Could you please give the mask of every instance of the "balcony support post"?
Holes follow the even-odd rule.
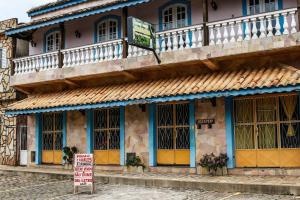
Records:
[[[203,44],[204,46],[208,46],[209,44],[209,30],[206,24],[207,24],[209,19],[208,18],[208,0],[203,0],[203,9],[202,7],[203,13],[203,35],[204,33],[203,40]],[[297,0],[299,1],[300,1],[300,0]]]
[[[58,67],[61,68],[63,67],[63,56],[61,50],[63,50],[65,47],[65,27],[64,23],[60,23],[59,25],[61,36],[60,48],[58,52]]]
[[[128,7],[124,7],[122,10],[122,34],[123,32],[122,38],[123,50],[122,55],[123,53],[123,58],[127,58],[128,54],[128,42],[126,40],[128,34],[127,31],[127,25],[128,11]]]

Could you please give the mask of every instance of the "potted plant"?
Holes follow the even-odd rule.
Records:
[[[64,168],[67,169],[73,169],[73,164],[74,156],[78,151],[78,150],[75,146],[71,147],[72,148],[66,146],[66,147],[63,148],[63,152],[64,154],[63,158],[64,162]]]
[[[223,176],[228,174],[227,165],[227,164],[229,157],[228,159],[227,154],[221,153],[217,158],[216,163],[218,167],[217,171],[217,175]]]
[[[145,168],[145,166],[142,162],[139,156],[135,156],[137,155],[134,153],[129,153],[131,154],[127,154],[126,166],[125,170],[127,171],[125,172],[139,173],[143,173]]]
[[[199,166],[197,169],[197,173],[201,174],[202,175],[227,175],[227,164],[228,158],[226,154],[222,154],[222,152],[219,156],[215,156],[212,152],[211,154],[205,154],[200,160]]]

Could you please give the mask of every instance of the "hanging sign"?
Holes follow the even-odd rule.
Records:
[[[78,187],[81,186],[90,186],[91,188],[91,193],[95,192],[94,191],[94,165],[93,154],[75,154],[74,171],[74,193],[77,193],[78,191]]]
[[[155,51],[155,30],[152,24],[133,17],[128,17],[127,21],[128,29],[128,44],[134,46],[148,50],[152,51],[156,57],[160,64],[160,60],[157,55]]]

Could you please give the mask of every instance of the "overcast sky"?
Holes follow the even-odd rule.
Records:
[[[11,18],[18,18],[19,20],[19,22],[28,22],[29,20],[28,15],[27,17],[27,12],[30,8],[41,5],[46,3],[56,1],[54,0],[0,0],[0,21],[3,20]]]

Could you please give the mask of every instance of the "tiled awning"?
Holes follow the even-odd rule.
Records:
[[[13,104],[6,109],[6,114],[25,114],[43,112],[70,110],[88,109],[104,107],[123,106],[133,104],[173,101],[229,96],[247,95],[256,94],[280,92],[287,92],[300,90],[300,70],[292,67],[279,67],[275,68],[269,68],[251,69],[235,71],[219,72],[208,74],[166,79],[156,80],[139,81],[130,83],[112,85],[108,85],[92,88],[83,88],[53,93],[32,95],[28,98]]]

